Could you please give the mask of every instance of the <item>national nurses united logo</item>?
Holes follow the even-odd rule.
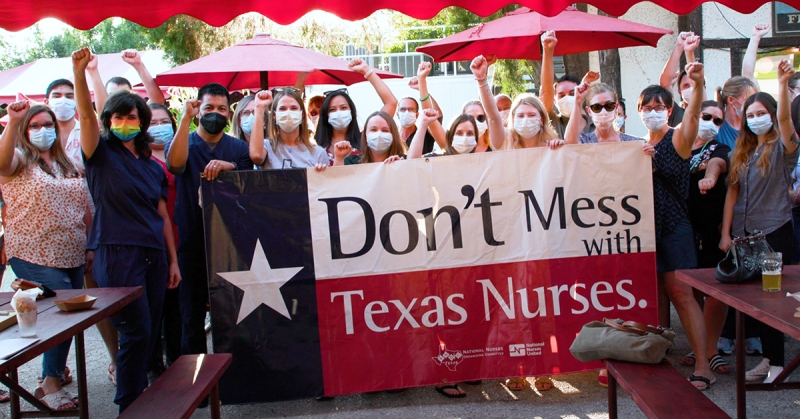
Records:
[[[452,371],[456,371],[457,366],[464,360],[464,356],[461,350],[450,350],[446,349],[446,345],[442,342],[439,346],[439,355],[432,357],[433,361],[438,365],[447,367],[448,370]]]

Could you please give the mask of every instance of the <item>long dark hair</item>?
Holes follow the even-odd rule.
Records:
[[[328,121],[329,115],[329,109],[332,99],[338,96],[343,96],[347,102],[351,112],[352,120],[347,129],[345,136],[353,148],[358,148],[360,143],[361,135],[358,128],[356,108],[354,103],[347,93],[343,91],[335,91],[326,96],[320,109],[319,119],[315,133],[315,140],[319,146],[327,150],[331,144],[334,132],[334,129]]]
[[[742,170],[747,164],[754,149],[758,148],[758,137],[750,128],[746,121],[746,116],[747,110],[751,105],[757,101],[763,105],[768,112],[773,123],[771,131],[767,133],[763,151],[756,164],[761,170],[762,175],[766,175],[769,164],[769,160],[774,148],[780,140],[780,133],[778,129],[776,114],[777,114],[777,102],[769,93],[759,92],[747,98],[744,103],[742,109],[742,114],[743,122],[730,157],[730,166],[728,180],[729,184],[733,185],[737,183]]]
[[[376,111],[369,116],[365,123],[364,130],[361,135],[360,143],[361,149],[361,155],[359,163],[373,163],[370,150],[367,144],[367,128],[371,119],[375,117],[379,117],[385,120],[389,126],[393,139],[392,144],[388,151],[387,157],[395,155],[401,156],[406,154],[407,151],[405,142],[400,137],[399,131],[395,122],[392,116],[382,111]]]
[[[66,154],[59,139],[59,130],[56,117],[54,113],[48,106],[40,105],[35,105],[29,109],[25,116],[24,120],[19,129],[18,146],[22,154],[22,162],[25,166],[35,163],[45,172],[54,177],[51,169],[44,160],[40,158],[40,150],[33,146],[30,141],[28,128],[33,117],[44,112],[48,113],[55,124],[56,139],[50,149],[51,154],[55,163],[59,168],[64,177],[69,178],[80,177],[80,172],[75,166]]]
[[[112,114],[128,115],[133,109],[137,109],[140,122],[140,133],[133,139],[136,152],[141,156],[149,158],[151,155],[149,144],[153,142],[153,138],[149,135],[148,130],[152,116],[150,109],[142,97],[136,94],[125,90],[121,90],[111,95],[107,100],[100,115],[102,126],[102,130],[101,135],[111,142],[122,142],[110,131]]]

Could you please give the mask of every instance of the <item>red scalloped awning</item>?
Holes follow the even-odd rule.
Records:
[[[290,24],[312,10],[325,10],[345,19],[356,20],[367,17],[376,10],[385,9],[395,10],[418,19],[429,19],[445,7],[458,6],[469,10],[481,16],[487,16],[510,4],[519,4],[548,16],[554,16],[572,4],[574,0],[353,0],[300,0],[288,1],[266,0],[138,0],[133,2],[100,0],[20,0],[16,1],[4,1],[0,15],[0,28],[12,31],[24,29],[45,18],[56,18],[76,28],[85,30],[93,27],[108,17],[122,17],[147,27],[156,27],[172,16],[179,14],[191,15],[215,26],[223,25],[239,15],[249,12],[258,12],[280,24]],[[618,16],[623,14],[640,0],[591,0],[587,2],[612,15]],[[704,2],[703,0],[657,0],[658,5],[677,14],[687,14]],[[749,14],[767,2],[763,0],[719,0],[716,2],[740,12]],[[783,0],[787,4],[800,10],[800,0]]]

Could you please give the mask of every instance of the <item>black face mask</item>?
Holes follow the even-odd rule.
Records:
[[[224,129],[227,125],[228,119],[224,116],[216,112],[211,112],[201,117],[200,122],[202,126],[206,132],[212,135],[220,134]]]

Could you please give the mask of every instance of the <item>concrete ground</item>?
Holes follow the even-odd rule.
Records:
[[[325,402],[309,399],[283,402],[242,405],[222,406],[222,418],[470,418],[527,418],[598,419],[607,418],[606,390],[597,384],[595,372],[554,376],[555,389],[541,393],[529,388],[520,392],[510,392],[496,380],[486,380],[479,386],[461,385],[468,395],[462,399],[448,399],[435,392],[432,387],[412,389],[398,394],[379,393],[344,396]],[[113,402],[115,389],[106,378],[108,356],[96,329],[92,328],[86,332],[90,411],[92,418],[115,418],[117,410]],[[787,390],[778,392],[748,392],[748,418],[800,418],[800,390]],[[705,394],[729,414],[735,417],[735,377],[730,375],[717,375],[718,381]],[[679,358],[690,350],[678,318],[673,310],[672,323],[677,332],[676,346],[667,356],[677,365]],[[640,418],[645,417],[623,390],[619,393],[619,417],[624,418]],[[41,370],[41,359],[36,359],[19,370],[21,382],[31,390],[36,384],[36,375]],[[787,361],[800,353],[800,343],[789,338],[786,343],[786,355]],[[8,403],[0,406],[0,418],[10,418]],[[191,418],[210,418],[208,409],[200,409]],[[761,358],[748,357],[748,369],[756,365]],[[676,400],[675,418],[681,418],[680,401]],[[687,377],[691,372],[690,368],[678,366],[678,370]],[[74,356],[70,355],[69,366],[75,371]],[[726,360],[734,365],[734,356],[726,356]],[[66,388],[76,394],[75,383]],[[670,396],[668,388],[663,388],[665,398]],[[800,381],[799,374],[795,373],[792,378]]]

